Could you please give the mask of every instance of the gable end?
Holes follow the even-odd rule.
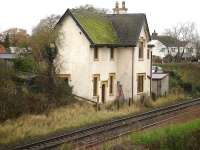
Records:
[[[60,24],[61,24],[65,17],[69,15],[69,16],[73,17],[72,18],[80,29],[84,34],[91,44],[95,44],[94,43],[92,40],[83,28],[74,16],[68,8],[67,10],[64,14],[60,19],[56,25],[55,28]]]

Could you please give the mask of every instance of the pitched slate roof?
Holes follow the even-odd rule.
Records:
[[[114,46],[118,47],[123,46],[135,46],[137,43],[143,25],[145,25],[147,33],[150,39],[149,29],[148,26],[146,16],[145,14],[122,14],[114,15],[100,14],[96,14],[89,12],[72,12],[68,9],[58,22],[58,25],[64,19],[65,15],[71,15],[71,16],[83,32],[91,43],[91,45],[98,46]]]
[[[109,15],[107,16],[110,21],[112,22],[113,26],[114,27],[116,31],[121,44],[125,44],[126,45],[131,44],[136,45],[141,31],[143,25],[146,23],[147,26],[146,17],[146,15],[144,14],[119,14],[115,15],[115,14],[113,15]],[[147,29],[148,31],[148,26]]]
[[[170,36],[167,36],[163,35],[161,36],[157,36],[152,39],[157,40],[158,40],[166,46],[169,47],[179,47],[184,45],[184,43],[177,39]]]

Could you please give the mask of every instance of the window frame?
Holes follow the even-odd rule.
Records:
[[[99,60],[99,50],[96,46],[94,49],[93,56],[94,60],[97,61]]]
[[[109,76],[109,95],[112,96],[114,95],[114,90],[115,84],[114,83],[115,77],[115,73],[110,73]],[[112,79],[112,85],[111,82],[111,77]],[[112,89],[112,90],[111,91],[111,89]]]
[[[66,80],[67,80],[68,85],[71,81],[71,74],[59,74],[58,77],[63,79]]]
[[[147,59],[150,59],[150,49],[148,47],[147,52]]]
[[[110,60],[114,60],[115,58],[115,49],[114,48],[110,48]]]
[[[92,81],[93,83],[93,97],[95,97],[99,96],[99,88],[98,90],[99,86],[100,75],[98,74],[94,74],[93,77]],[[95,80],[96,78],[96,88],[95,85],[95,81],[94,83]],[[94,87],[95,87],[95,88],[94,89]]]
[[[139,40],[139,42],[138,49],[139,47],[138,52],[138,57],[139,61],[143,61],[144,59],[144,53],[145,45],[145,41],[143,37]]]
[[[138,73],[137,76],[137,94],[145,93],[144,92],[144,88],[146,76],[146,73]],[[142,83],[140,83],[140,77],[142,77]],[[143,85],[142,86],[142,87],[139,86]]]

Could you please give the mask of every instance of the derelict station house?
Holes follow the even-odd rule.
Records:
[[[143,96],[149,96],[150,94],[151,78],[150,80],[151,72],[151,50],[147,43],[150,41],[150,37],[146,14],[128,14],[125,6],[125,2],[122,2],[122,7],[120,8],[118,2],[113,10],[113,14],[96,14],[85,11],[86,12],[71,11],[68,9],[58,22],[57,27],[60,33],[58,49],[59,53],[56,61],[58,73],[60,77],[66,78],[71,86],[73,86],[73,93],[78,96],[91,100],[96,101],[99,96],[99,101],[103,103],[114,100],[118,98],[123,99],[131,99],[135,100],[139,99]]]

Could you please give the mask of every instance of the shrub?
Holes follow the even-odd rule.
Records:
[[[32,58],[34,57],[30,55],[28,56],[20,57],[16,59],[12,62],[14,62],[14,67],[17,71],[30,72],[35,72],[37,69],[37,64],[34,58]]]
[[[5,64],[1,62],[0,63],[1,67],[0,72],[0,121],[4,121],[11,118],[16,118],[24,114],[29,114],[27,113],[35,114],[47,112],[50,110],[67,104],[73,100],[72,93],[72,88],[62,80],[57,80],[56,84],[53,88],[53,92],[51,94],[48,89],[49,86],[48,81],[48,77],[41,73],[38,73],[34,78],[28,79],[22,79],[17,75],[15,74],[19,74],[11,67],[13,66],[5,66]],[[21,63],[17,63],[15,64],[20,64],[18,70],[20,67],[22,71],[26,71],[22,69],[28,67],[28,65],[25,67]]]

